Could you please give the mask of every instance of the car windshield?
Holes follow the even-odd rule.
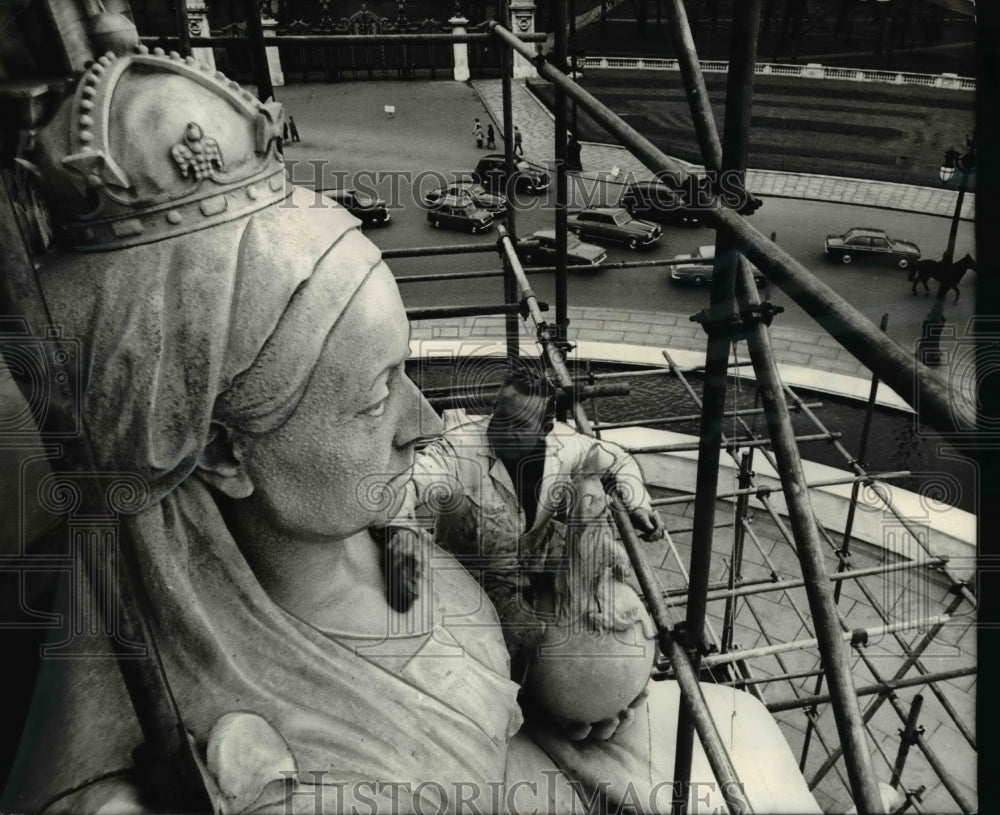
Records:
[[[628,213],[625,211],[619,211],[614,214],[613,218],[616,225],[622,226],[632,220]]]
[[[375,199],[371,196],[364,193],[356,192],[352,195],[357,206],[370,206],[374,203]]]

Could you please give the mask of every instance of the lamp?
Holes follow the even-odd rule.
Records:
[[[953,148],[949,148],[945,153],[944,162],[939,169],[939,178],[943,184],[947,184],[953,177],[956,171],[956,167],[959,157],[958,151]]]

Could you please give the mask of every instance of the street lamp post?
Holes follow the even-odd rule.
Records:
[[[946,248],[941,260],[942,273],[949,271],[953,264],[957,233],[970,174],[975,169],[976,159],[974,135],[970,134],[966,137],[967,152],[963,155],[953,147],[946,151],[943,162],[939,169],[939,177],[942,184],[947,186],[957,173],[959,177],[958,192],[949,232]],[[923,362],[928,365],[937,366],[944,362],[940,350],[940,340],[945,327],[944,307],[948,284],[942,279],[939,284],[934,303],[930,311],[924,320],[920,354]]]

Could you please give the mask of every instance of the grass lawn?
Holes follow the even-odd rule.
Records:
[[[939,183],[937,171],[947,147],[961,148],[974,123],[974,94],[969,92],[884,84],[826,80],[808,80],[758,76],[755,80],[748,167],[859,178],[928,186]],[[687,161],[701,163],[685,92],[678,72],[610,70],[589,70],[580,84],[665,152]],[[705,79],[720,135],[725,101],[725,74],[706,74]],[[610,143],[615,141],[582,110],[577,111],[580,140]],[[551,108],[553,92],[550,84],[533,80],[528,87]]]

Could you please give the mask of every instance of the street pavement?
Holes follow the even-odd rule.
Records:
[[[429,168],[471,170],[482,151],[476,149],[472,137],[472,117],[479,116],[485,125],[491,118],[501,134],[501,81],[370,82],[293,84],[277,90],[277,97],[295,117],[304,141],[286,146],[286,157],[293,163],[293,180],[310,185],[337,185],[339,172],[354,180],[383,171],[426,174]],[[632,347],[656,352],[665,349],[691,354],[705,351],[706,335],[689,317],[703,305],[684,311],[657,308],[651,298],[649,308],[633,305],[627,308],[603,307],[603,300],[571,301],[569,339],[574,342],[597,342],[620,354]],[[781,316],[770,329],[776,361],[785,369],[793,367],[804,388],[810,380],[842,392],[867,394],[865,367],[826,333],[812,328],[811,320],[799,320],[794,326]],[[428,230],[412,200],[412,190],[389,190],[388,198],[404,205],[394,210],[392,228],[370,232],[372,238],[382,249],[469,241],[471,236]],[[544,162],[552,161],[553,123],[550,113],[519,83],[513,83],[513,118],[524,134],[526,156]],[[415,340],[503,337],[501,318],[481,317],[421,321],[412,325]],[[618,167],[621,174],[649,175],[624,149],[609,145],[584,144],[582,157],[586,175]],[[418,300],[414,287],[405,286],[407,305],[467,302],[461,295],[474,289],[454,284],[442,292],[442,284],[422,284]],[[423,258],[418,261],[389,263],[400,274],[439,271],[446,259]],[[894,317],[889,329],[911,353],[921,316],[900,336],[901,322]],[[871,290],[859,290],[856,305],[871,306]],[[483,268],[485,256],[469,256],[468,269]],[[967,293],[960,306],[966,310],[973,300]],[[388,117],[384,109],[387,104],[395,107],[394,117]],[[787,249],[792,237],[785,229],[783,243]],[[620,286],[627,275],[613,275]],[[932,217],[944,227],[947,219]],[[831,378],[834,373],[852,381]],[[902,295],[910,299],[908,284]],[[914,311],[915,298],[906,309]],[[324,167],[320,179],[316,167]]]

